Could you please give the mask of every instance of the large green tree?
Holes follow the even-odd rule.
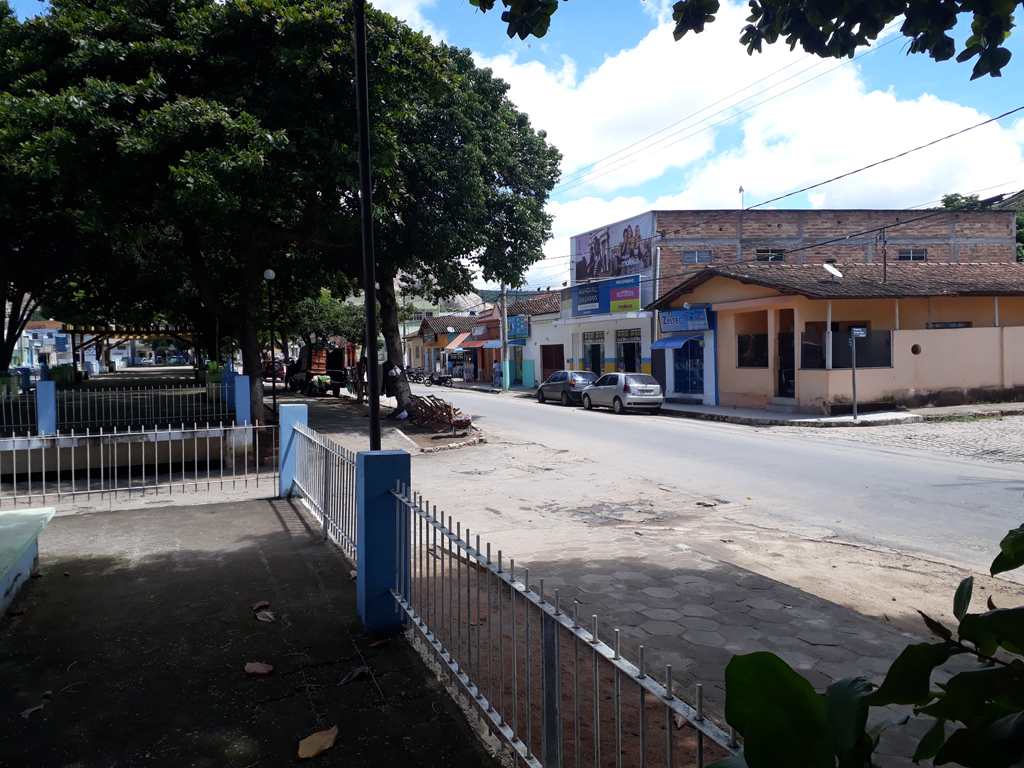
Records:
[[[1014,12],[1020,3],[1015,0],[751,0],[748,24],[741,32],[740,41],[751,54],[782,38],[794,49],[799,43],[808,53],[831,58],[853,57],[858,48],[870,45],[887,25],[903,16],[900,32],[910,40],[908,53],[926,53],[938,62],[955,56],[959,63],[976,58],[971,79],[986,75],[999,76],[1012,55],[1003,45],[1014,25]],[[506,9],[501,15],[509,37],[545,36],[559,0],[501,0]],[[677,41],[689,32],[701,33],[720,10],[720,0],[680,0],[673,5],[674,36]],[[970,17],[971,33],[959,51],[950,33],[963,16]],[[469,0],[483,11],[492,10],[496,0]]]

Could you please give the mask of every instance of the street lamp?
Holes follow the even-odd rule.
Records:
[[[276,404],[276,362],[274,354],[274,338],[273,315],[272,290],[272,281],[276,278],[276,273],[271,269],[266,269],[263,275],[268,285],[268,320],[270,336],[271,367],[272,371],[272,406],[276,417],[277,413]]]

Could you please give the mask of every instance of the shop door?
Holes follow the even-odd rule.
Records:
[[[516,345],[510,347],[511,355],[512,369],[511,373],[512,377],[511,385],[520,387],[523,383],[523,347]]]
[[[555,372],[562,369],[564,361],[563,345],[560,344],[556,345],[541,345],[542,380],[546,380]]]
[[[585,346],[584,351],[584,369],[592,372],[599,377],[603,375],[604,371],[604,344],[590,344]]]
[[[641,353],[640,352],[640,343],[636,342],[621,342],[617,344],[617,367],[619,372],[634,373],[640,372]]]
[[[686,341],[683,346],[674,350],[674,391],[681,394],[704,395],[704,340],[700,338],[691,338]]]
[[[778,370],[776,396],[790,398],[795,397],[795,344],[794,311],[790,309],[784,309],[779,311],[780,323],[780,331],[777,338],[778,354]]]

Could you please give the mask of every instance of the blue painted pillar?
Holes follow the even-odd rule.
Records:
[[[229,404],[235,402],[233,396],[233,389],[237,373],[233,369],[229,368],[222,372],[221,400]]]
[[[232,374],[231,385],[233,389],[235,416],[235,423],[239,425],[251,424],[251,406],[249,382],[249,376]]]
[[[282,404],[279,409],[280,413],[279,477],[279,498],[286,498],[292,495],[296,472],[296,458],[298,437],[294,428],[301,423],[304,427],[307,423],[307,406],[303,404]]]
[[[51,435],[56,434],[57,418],[55,382],[39,380],[36,384],[36,401],[37,431],[39,435]]]
[[[398,515],[396,499],[391,493],[400,483],[408,487],[410,479],[410,455],[403,450],[358,452],[357,457],[357,609],[365,631],[373,632],[402,626],[404,614],[396,613],[395,601],[389,590],[396,586],[396,573],[397,559],[396,544]]]

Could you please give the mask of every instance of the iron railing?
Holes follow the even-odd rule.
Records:
[[[0,396],[0,437],[12,437],[19,434],[27,435],[35,431],[37,427],[37,415],[35,394],[26,393],[19,395]]]
[[[223,426],[187,427],[145,430],[88,430],[59,435],[0,439],[0,507],[96,496],[116,499],[126,495],[192,490],[238,489],[264,491],[269,495],[278,495],[278,430],[271,426]]]
[[[663,684],[649,676],[642,645],[637,648],[638,663],[629,662],[621,653],[618,628],[610,631],[611,646],[600,640],[597,615],[582,625],[577,601],[566,614],[557,589],[548,596],[542,578],[535,593],[528,568],[517,577],[514,559],[505,564],[500,549],[492,560],[490,543],[482,550],[479,535],[472,545],[470,531],[440,515],[412,491],[401,486],[393,492],[397,503],[396,553],[398,566],[393,597],[441,664],[507,746],[515,761],[536,768],[595,766],[697,765],[740,752],[734,732],[726,732],[704,715],[701,684],[693,692],[693,705],[684,702],[674,691],[671,665],[666,665]]]
[[[339,544],[349,559],[355,564],[357,557],[356,455],[325,436],[299,424],[295,428],[298,438],[296,442],[296,468],[295,481],[300,497],[307,508],[322,525],[324,538],[329,538]]]
[[[57,425],[59,431],[125,427],[155,428],[183,424],[195,425],[223,423],[233,423],[235,419],[233,385],[216,383],[157,387],[136,387],[57,390]]]

